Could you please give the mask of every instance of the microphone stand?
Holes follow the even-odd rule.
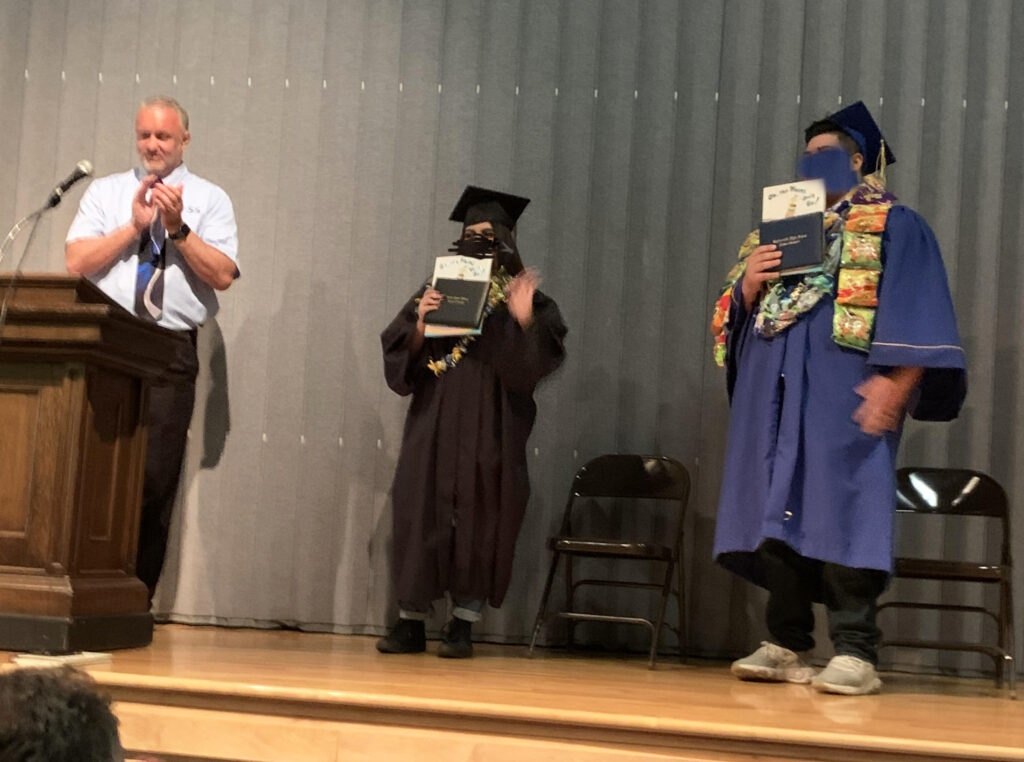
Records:
[[[52,207],[49,203],[19,220],[10,230],[0,247],[0,263],[2,263],[6,247],[13,243],[14,239],[26,225],[31,222],[31,227],[25,247],[17,262],[0,306],[0,344],[2,344],[2,330],[6,321],[9,301],[13,292],[17,278],[21,271],[22,265],[26,257],[37,229],[39,221],[44,213]]]

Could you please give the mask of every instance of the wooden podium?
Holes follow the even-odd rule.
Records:
[[[139,320],[120,307],[89,282],[69,275],[19,275],[9,299],[5,325],[0,326],[0,649],[56,653],[144,646],[151,642],[153,627],[146,587],[134,574],[146,444],[148,384],[171,362],[187,338]],[[8,291],[11,275],[0,275],[0,303]]]

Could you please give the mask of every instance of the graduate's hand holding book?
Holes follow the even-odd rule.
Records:
[[[764,245],[775,244],[779,255],[775,276],[781,276],[821,272],[824,239],[823,230],[823,219],[826,201],[826,192],[824,181],[819,178],[764,187],[759,241]]]
[[[441,305],[443,298],[442,293],[432,287],[428,287],[420,298],[418,306],[418,321],[421,327],[424,326],[426,315],[431,312],[436,311]]]
[[[426,338],[474,335],[480,334],[493,266],[493,257],[481,257],[456,254],[437,257],[435,263],[434,276],[420,303],[422,311],[423,300],[430,294],[429,304],[434,308],[421,313]]]
[[[748,257],[746,268],[741,285],[745,308],[749,311],[757,300],[765,286],[767,282],[777,279],[780,275],[779,269],[781,262],[782,253],[775,244],[762,244],[755,248]]]

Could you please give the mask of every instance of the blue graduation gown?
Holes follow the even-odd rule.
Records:
[[[957,416],[966,392],[965,356],[960,344],[948,283],[937,242],[925,221],[908,207],[893,206],[889,213],[882,241],[883,273],[879,289],[874,338],[868,354],[841,347],[832,340],[833,297],[827,296],[789,328],[770,340],[754,333],[754,315],[743,308],[740,279],[734,288],[727,340],[728,385],[732,409],[713,553],[721,565],[763,586],[755,550],[767,537],[784,541],[803,556],[852,567],[891,571],[895,501],[895,461],[901,432],[869,437],[851,418],[863,400],[853,389],[864,380],[899,365],[926,368],[909,413],[920,420],[952,420]]]

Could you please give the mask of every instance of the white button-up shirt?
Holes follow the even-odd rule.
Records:
[[[191,173],[183,163],[162,180],[168,185],[183,185],[183,204],[182,219],[195,235],[230,258],[237,265],[237,228],[230,199],[220,187]],[[86,190],[67,235],[67,241],[103,236],[131,222],[132,216],[132,200],[145,173],[141,168],[95,179]],[[173,330],[191,330],[215,315],[218,308],[216,291],[197,276],[172,241],[168,239],[166,249],[166,268],[164,274],[163,311],[158,323]],[[130,312],[134,312],[139,242],[137,238],[107,266],[87,277],[115,301]]]

